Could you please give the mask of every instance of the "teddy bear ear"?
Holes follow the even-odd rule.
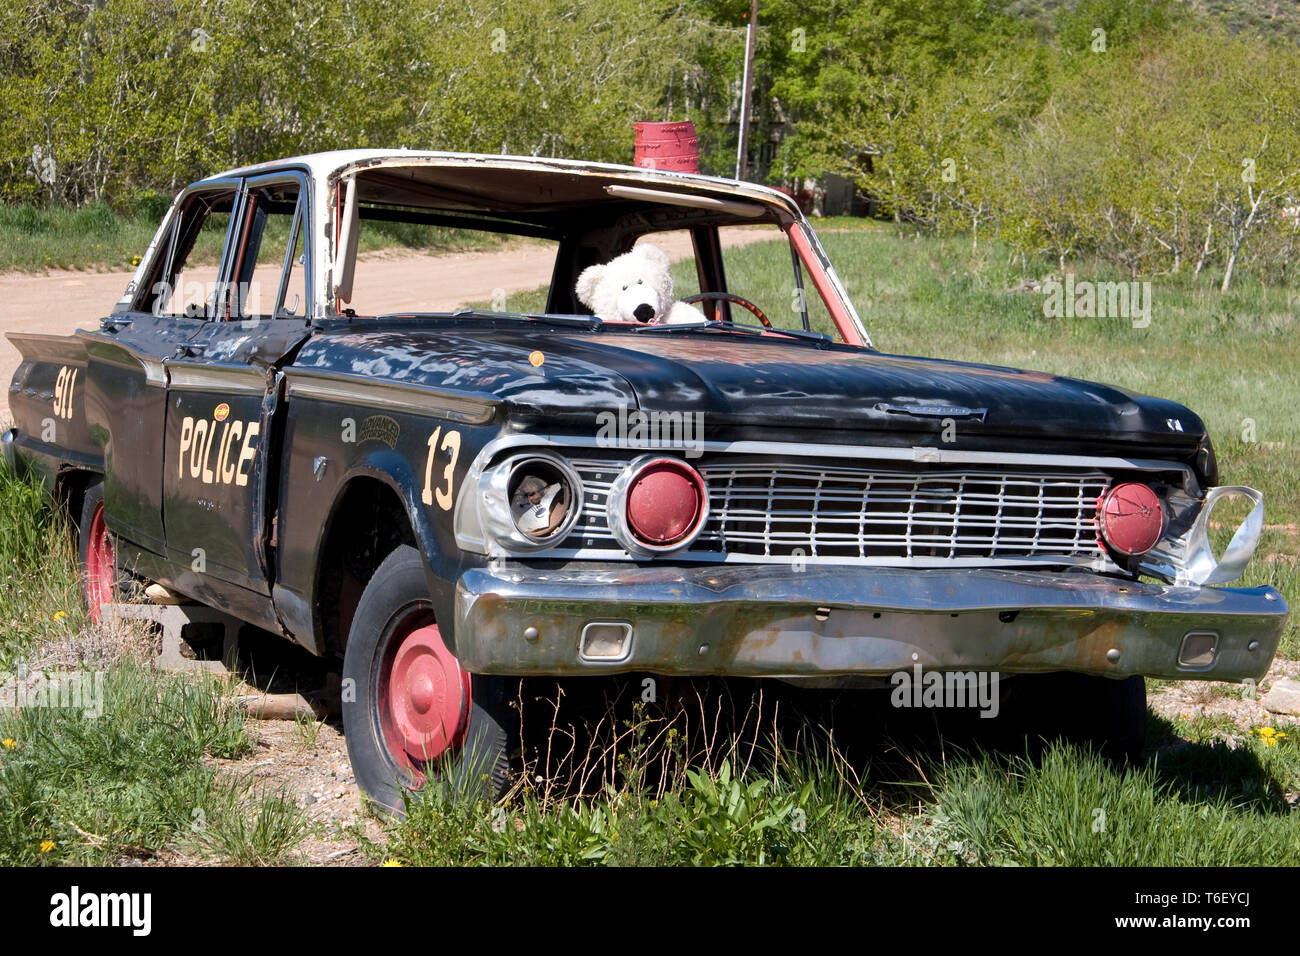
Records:
[[[594,308],[593,295],[605,268],[601,263],[589,267],[580,274],[575,287],[575,291],[580,301],[589,308]]]
[[[656,245],[648,242],[643,242],[636,246],[637,252],[645,259],[661,268],[669,266],[669,258],[665,252]]]

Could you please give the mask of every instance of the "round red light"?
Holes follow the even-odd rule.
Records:
[[[1164,512],[1158,495],[1148,486],[1130,482],[1115,486],[1104,497],[1100,513],[1101,530],[1106,541],[1114,550],[1126,555],[1138,555],[1150,550],[1157,543],[1164,528]]]
[[[652,546],[668,546],[680,541],[694,531],[702,517],[705,492],[703,481],[698,472],[681,462],[665,459],[648,463],[634,477],[627,491],[626,514],[628,528],[638,539]]]

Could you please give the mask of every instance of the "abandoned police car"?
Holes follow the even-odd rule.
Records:
[[[9,393],[16,426],[3,437],[5,455],[20,470],[37,471],[78,517],[88,600],[94,613],[113,600],[125,574],[214,607],[321,654],[342,656],[343,721],[351,759],[362,787],[383,804],[396,806],[403,788],[468,762],[500,784],[507,773],[510,728],[502,687],[510,676],[624,673],[772,677],[832,686],[879,680],[902,670],[1085,675],[1073,680],[1104,732],[1131,749],[1144,724],[1143,676],[1241,681],[1268,670],[1288,609],[1271,587],[1226,588],[1250,560],[1263,524],[1260,494],[1219,484],[1214,452],[1201,420],[1184,406],[1097,384],[1014,369],[885,354],[872,344],[839,279],[800,209],[779,192],[748,183],[622,166],[443,152],[328,153],[244,168],[198,182],[178,194],[122,299],[94,332],[9,336],[24,356]],[[503,292],[479,308],[452,309],[373,276],[367,229],[498,244],[547,259],[552,273],[544,298],[507,310]],[[645,301],[623,303],[636,280],[616,272],[579,281],[591,269],[647,244],[640,267],[668,269],[660,249],[679,252],[674,290],[658,276],[643,282]],[[1220,555],[1210,549],[1210,521],[1229,496],[1254,504]],[[614,313],[584,305],[593,280],[612,276]],[[409,269],[454,271],[456,258],[409,258]]]

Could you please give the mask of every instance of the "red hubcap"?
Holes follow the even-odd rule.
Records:
[[[86,589],[86,598],[92,622],[99,623],[101,619],[101,604],[113,603],[116,578],[115,548],[104,519],[104,507],[101,502],[96,508],[92,516],[88,533]]]
[[[381,720],[390,751],[399,764],[422,778],[421,767],[459,745],[466,731],[472,698],[470,677],[446,648],[436,624],[427,624],[393,637],[394,650],[385,683],[380,689]]]

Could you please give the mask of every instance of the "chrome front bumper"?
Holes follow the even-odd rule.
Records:
[[[783,566],[594,567],[575,564],[549,571],[511,562],[464,572],[457,584],[454,642],[464,668],[477,673],[555,675],[630,672],[785,677],[845,675],[883,676],[918,664],[932,670],[985,670],[1013,674],[1063,670],[1119,677],[1136,674],[1169,679],[1258,680],[1267,672],[1286,622],[1288,606],[1274,588],[1161,587],[1078,572],[821,568],[798,572]]]

